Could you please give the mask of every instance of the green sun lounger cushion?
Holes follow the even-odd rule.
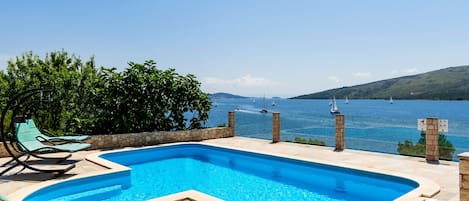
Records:
[[[0,201],[8,201],[8,199],[4,196],[0,195]]]
[[[55,152],[59,151],[64,152],[73,152],[86,149],[90,147],[90,144],[82,143],[71,143],[56,145],[46,145],[40,142],[37,138],[37,129],[31,127],[24,123],[20,123],[16,125],[16,133],[18,141],[27,151],[36,152]]]
[[[86,135],[70,136],[55,136],[53,137],[42,134],[41,132],[36,126],[33,120],[31,119],[26,119],[25,123],[19,123],[21,124],[25,124],[26,126],[27,127],[32,130],[31,132],[35,131],[34,132],[37,137],[39,137],[39,141],[40,139],[44,139],[47,141],[57,142],[58,141],[80,142],[81,142],[89,138],[90,137]]]

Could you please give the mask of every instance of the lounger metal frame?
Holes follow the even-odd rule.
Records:
[[[17,94],[10,100],[2,111],[0,122],[0,132],[3,144],[5,149],[12,158],[11,160],[2,165],[2,167],[10,166],[1,172],[0,175],[2,175],[16,167],[22,166],[21,171],[25,169],[46,173],[51,173],[57,176],[61,175],[74,168],[76,164],[70,164],[61,169],[47,169],[34,167],[29,159],[32,157],[47,160],[55,160],[56,164],[69,158],[72,154],[68,153],[62,157],[56,157],[42,156],[38,154],[42,149],[34,150],[29,150],[16,139],[16,134],[15,123],[27,117],[23,116],[18,118],[17,115],[26,112],[26,109],[30,109],[33,105],[45,102],[48,100],[43,100],[43,93],[50,93],[52,90],[41,88],[33,88],[35,89],[30,89]],[[8,111],[12,111],[12,118],[8,127],[4,125],[6,116]],[[41,100],[31,100],[31,98],[37,94],[41,94]],[[48,147],[49,152],[54,150],[54,148]],[[56,151],[62,151],[60,150],[55,150]]]

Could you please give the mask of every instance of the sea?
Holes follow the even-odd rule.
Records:
[[[416,144],[421,137],[421,132],[418,128],[418,119],[424,119],[430,117],[437,118],[441,120],[448,120],[448,131],[444,133],[446,139],[454,146],[455,150],[452,160],[457,161],[457,155],[464,152],[469,152],[469,101],[442,101],[420,100],[402,100],[394,99],[392,104],[387,100],[349,100],[337,99],[337,105],[340,111],[345,117],[345,143],[346,149],[352,149],[397,154],[398,143],[409,141]],[[228,111],[234,111],[236,120],[236,135],[247,137],[265,139],[272,139],[272,112],[280,113],[281,140],[292,140],[297,137],[308,139],[321,140],[331,147],[335,147],[335,116],[330,113],[330,100],[320,100],[248,98],[246,99],[212,99],[213,104],[206,127],[228,126]],[[260,113],[263,108],[267,109],[269,113]]]

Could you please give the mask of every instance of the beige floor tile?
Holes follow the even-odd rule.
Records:
[[[347,149],[341,152],[334,152],[333,148],[282,142],[274,144],[270,143],[269,141],[242,137],[235,137],[233,138],[227,138],[202,141],[202,143],[211,145],[228,147],[277,155],[316,161],[324,161],[342,166],[350,166],[375,169],[391,172],[396,172],[421,177],[435,182],[441,187],[441,191],[433,197],[433,199],[445,201],[459,201],[459,187],[458,162],[443,161],[440,165],[427,164],[424,159],[418,158],[386,154],[352,150]],[[16,175],[12,175],[13,171],[6,175],[0,177],[0,194],[7,195],[27,186],[44,181],[53,179],[62,180],[77,175],[105,169],[105,168],[85,160],[86,155],[98,152],[98,150],[75,152],[70,160],[76,161],[76,167],[63,176],[56,178],[49,174],[41,174],[29,170],[25,170]],[[4,163],[9,158],[0,158],[0,163]]]

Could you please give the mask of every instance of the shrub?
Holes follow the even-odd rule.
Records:
[[[291,142],[303,144],[317,145],[322,146],[326,146],[326,143],[323,141],[315,139],[307,139],[299,137],[295,137],[293,141],[285,141],[287,142]]]
[[[200,90],[201,83],[191,74],[183,76],[178,74],[175,69],[161,70],[156,67],[156,62],[149,60],[142,64],[129,62],[129,67],[122,72],[117,72],[115,68],[96,67],[93,56],[85,63],[78,57],[63,51],[48,53],[43,59],[31,52],[27,52],[13,60],[8,61],[7,74],[0,70],[0,106],[4,107],[6,102],[19,92],[32,88],[43,87],[53,90],[50,96],[51,101],[46,108],[35,108],[34,115],[39,127],[46,128],[55,131],[67,131],[88,134],[119,133],[165,130],[165,131],[201,128],[208,119],[211,103],[208,95]]]
[[[404,143],[398,142],[398,146],[397,150],[400,155],[417,156],[425,156],[426,154],[426,137],[425,132],[421,132],[421,137],[418,142],[414,145],[411,141],[406,140]],[[445,135],[443,133],[439,133],[438,146],[439,144],[439,158],[443,160],[452,160],[454,155],[455,149],[451,142],[447,140]]]

